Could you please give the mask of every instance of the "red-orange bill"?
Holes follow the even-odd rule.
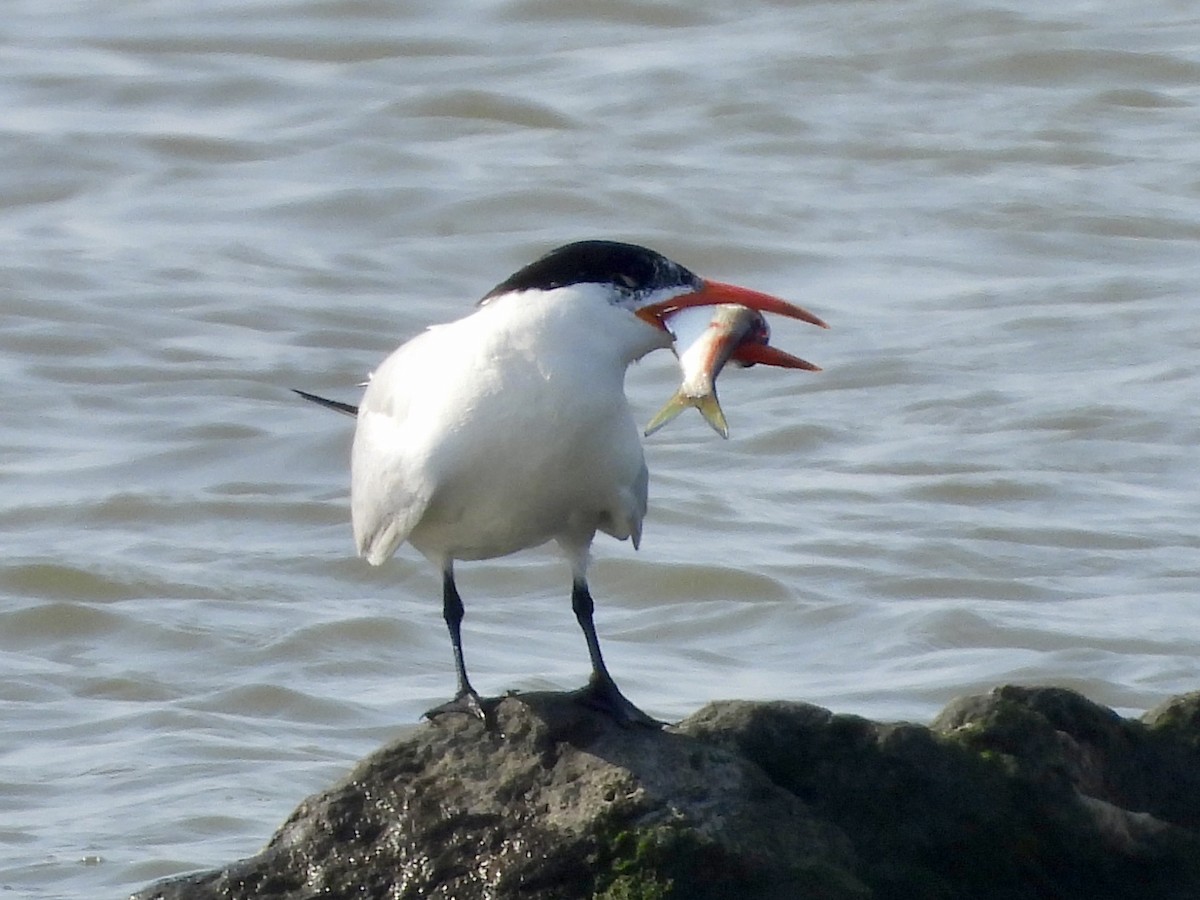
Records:
[[[786,368],[801,369],[811,371],[822,371],[821,367],[805,360],[766,344],[752,343],[743,343],[737,347],[731,355],[731,358],[745,365],[761,364]]]
[[[662,303],[650,305],[637,310],[638,316],[659,327],[663,327],[663,319],[676,310],[696,306],[729,303],[742,305],[762,312],[775,314],[804,321],[822,328],[829,327],[823,320],[801,307],[771,295],[725,283],[705,280],[697,291],[675,297]]]

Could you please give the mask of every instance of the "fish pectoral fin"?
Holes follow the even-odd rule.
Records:
[[[690,396],[679,390],[659,411],[647,425],[643,435],[649,436],[677,417],[685,408],[694,407],[698,409],[708,424],[723,438],[728,438],[729,431],[728,424],[714,391],[698,397]]]

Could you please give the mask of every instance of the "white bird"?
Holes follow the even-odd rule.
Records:
[[[593,623],[593,601],[587,581],[590,547],[597,530],[638,546],[647,505],[648,474],[639,433],[623,390],[627,366],[647,353],[672,344],[663,318],[682,308],[730,302],[828,327],[815,315],[773,296],[701,278],[648,248],[608,241],[584,241],[558,248],[512,275],[483,296],[476,311],[457,321],[433,327],[397,348],[372,374],[359,407],[302,395],[358,417],[352,451],[351,510],[356,550],[373,565],[381,565],[406,541],[438,568],[443,578],[443,614],[452,645],[457,676],[456,697],[425,714],[431,718],[452,711],[468,712],[491,724],[490,706],[471,685],[464,662],[461,635],[464,607],[454,580],[455,561],[492,559],[554,540],[572,567],[571,605],[587,643],[593,673],[577,698],[627,724],[660,725],[623,696],[606,668]]]

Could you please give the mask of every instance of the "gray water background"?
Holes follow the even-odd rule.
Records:
[[[1005,682],[1065,685],[1130,714],[1200,685],[1198,410],[1200,406],[1200,14],[1193,3],[873,2],[505,2],[13,0],[0,24],[0,690],[0,886],[21,897],[116,898],[158,877],[251,854],[295,805],[450,694],[454,683],[434,572],[410,550],[379,571],[354,558],[346,518],[348,420],[296,401],[291,386],[356,401],[359,381],[390,349],[429,324],[459,317],[499,279],[558,243],[591,236],[641,241],[708,276],[785,295],[828,319],[832,331],[776,321],[775,343],[825,366],[826,372],[727,371],[720,384],[733,435],[722,442],[691,412],[647,441],[652,503],[641,552],[602,538],[592,579],[606,655],[628,695],[657,716],[679,718],[718,697],[799,699],[878,718],[926,720],[950,698]],[[586,654],[568,605],[566,568],[549,549],[462,568],[468,662],[481,690],[574,688],[586,677]],[[679,375],[663,352],[632,368],[627,389],[642,421],[669,396]]]

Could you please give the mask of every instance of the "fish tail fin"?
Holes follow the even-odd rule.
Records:
[[[724,438],[728,438],[728,424],[715,393],[709,393],[699,397],[687,396],[682,390],[678,390],[648,423],[644,432],[645,437],[653,434],[675,418],[688,407],[696,407],[711,427]]]
[[[659,430],[692,404],[682,391],[677,391],[648,423],[644,432],[644,436],[648,436]]]
[[[697,399],[694,403],[710,426],[723,438],[728,438],[729,434],[728,423],[714,391]]]

